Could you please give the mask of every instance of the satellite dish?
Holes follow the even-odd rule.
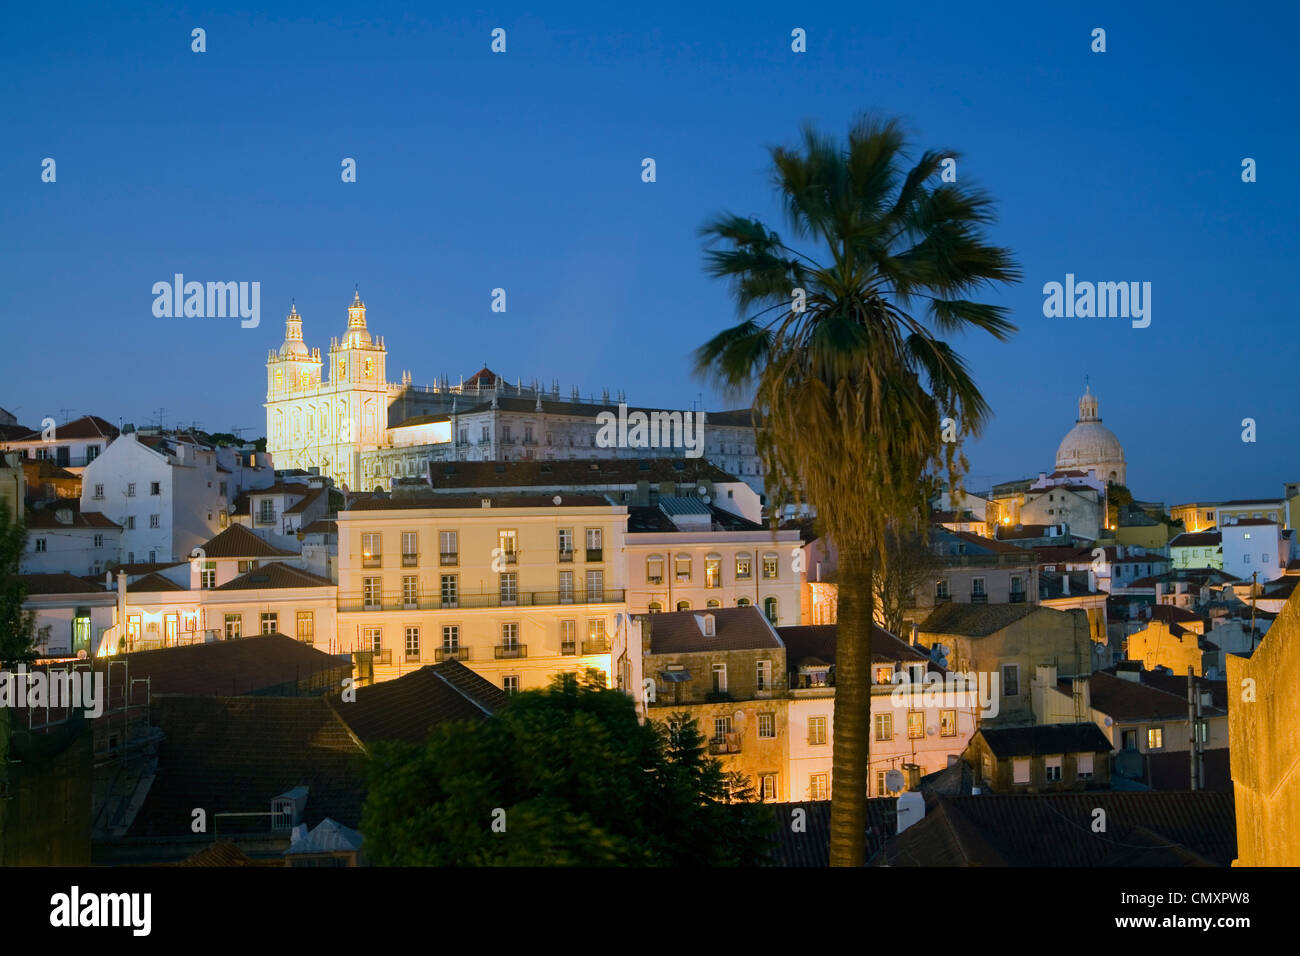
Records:
[[[1104,719],[1105,726],[1109,727],[1113,725],[1113,720],[1109,715]]]
[[[901,771],[896,769],[892,769],[886,772],[886,789],[892,792],[898,792],[902,791],[904,784],[904,777]]]
[[[559,506],[562,500],[561,496],[557,495],[552,498],[554,505]]]
[[[84,648],[77,651],[77,659],[84,660],[88,658],[87,652]]]
[[[702,485],[697,488],[697,494],[703,496],[707,495],[708,490],[706,486]]]
[[[928,735],[932,736],[936,734],[937,730],[936,726],[928,726],[926,730],[927,734]]]
[[[737,710],[733,715],[733,719],[734,723],[739,724],[744,724],[745,713],[741,710]]]

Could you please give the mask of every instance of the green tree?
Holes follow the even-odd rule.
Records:
[[[908,169],[904,136],[896,121],[863,117],[853,125],[844,145],[807,127],[797,148],[772,148],[773,182],[795,239],[814,251],[795,249],[759,220],[723,213],[704,224],[709,274],[730,281],[742,320],[710,340],[696,352],[696,370],[736,394],[752,394],[773,519],[782,504],[804,494],[839,550],[831,837],[831,865],[861,865],[864,857],[870,689],[870,629],[874,611],[873,580],[878,565],[888,566],[888,530],[903,536],[923,529],[931,486],[923,474],[946,472],[950,487],[958,487],[965,463],[955,443],[943,442],[943,418],[952,417],[962,436],[979,434],[989,410],[960,356],[935,335],[980,328],[1002,341],[1015,331],[1004,308],[967,298],[983,285],[1019,279],[1010,251],[987,244],[982,227],[993,219],[991,198],[970,186],[939,181],[950,150],[927,151]]]
[[[36,659],[34,612],[24,610],[25,586],[19,576],[21,561],[28,535],[23,525],[12,520],[8,508],[0,506],[0,660],[7,665],[18,662],[28,662]]]
[[[559,674],[548,689],[517,694],[495,719],[437,726],[423,747],[395,743],[375,745],[370,763],[368,797],[362,817],[368,852],[379,865],[752,865],[763,860],[772,823],[767,807],[752,803],[731,807],[720,763],[706,755],[706,743],[692,721],[683,719],[673,732],[654,722],[639,723],[632,700],[621,692],[606,689],[592,671],[581,677]]]

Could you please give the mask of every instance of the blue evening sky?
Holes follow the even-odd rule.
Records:
[[[918,146],[959,150],[958,177],[985,186],[1000,203],[994,238],[1018,254],[1026,281],[991,297],[1010,306],[1021,330],[1008,345],[975,334],[958,340],[997,416],[969,450],[973,489],[1050,468],[1088,374],[1105,422],[1125,444],[1134,494],[1163,501],[1277,495],[1283,480],[1300,480],[1295,441],[1296,305],[1288,298],[1298,250],[1293,48],[1300,20],[1297,4],[1113,3],[574,4],[537,14],[517,5],[285,3],[256,12],[177,3],[154,7],[99,3],[3,4],[4,59],[0,62],[3,321],[0,403],[29,425],[66,410],[141,424],[155,418],[263,434],[266,351],[279,346],[290,299],[295,296],[309,346],[342,334],[354,284],[360,284],[372,331],[387,340],[390,381],[409,368],[417,384],[472,374],[485,362],[504,376],[626,392],[632,402],[672,407],[728,404],[689,374],[689,352],[735,317],[725,286],[704,276],[698,226],[721,209],[761,216],[786,232],[769,185],[767,146],[792,141],[806,119],[839,136],[862,109],[902,117]],[[243,330],[236,319],[154,319],[151,286],[179,271],[189,279],[260,281],[262,326]],[[1152,282],[1152,325],[1139,330],[1122,318],[1044,318],[1042,285],[1070,272],[1080,280]],[[489,52],[492,28],[507,29],[507,53]],[[357,159],[358,182],[340,182],[342,158]],[[207,30],[207,53],[191,53],[191,28]],[[1258,183],[1241,182],[1242,158],[1258,161]],[[507,289],[508,312],[490,311],[492,288]],[[808,53],[790,52],[793,28],[807,30]],[[641,182],[641,158],[657,160],[657,183]],[[1107,52],[1090,52],[1092,28],[1107,30]],[[57,160],[57,183],[40,182],[43,158]],[[1258,442],[1240,441],[1244,417],[1257,420]]]

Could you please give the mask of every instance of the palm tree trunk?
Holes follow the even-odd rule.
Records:
[[[863,866],[865,857],[867,775],[870,745],[871,637],[873,618],[872,559],[865,553],[840,551],[838,567],[837,626],[830,841],[830,866]]]

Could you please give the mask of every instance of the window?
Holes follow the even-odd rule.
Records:
[[[102,483],[98,483],[94,485],[94,492],[93,497],[96,499],[102,499],[104,496],[104,487]]]
[[[692,560],[689,555],[680,554],[674,559],[675,578],[677,582],[689,582],[691,579],[691,566]]]
[[[440,584],[441,606],[445,608],[454,608],[458,606],[458,579],[457,575],[441,575]]]
[[[507,564],[515,564],[517,560],[517,532],[513,530],[499,530],[499,553],[503,562]]]
[[[1017,784],[1030,783],[1030,760],[1026,758],[1016,758],[1013,762],[1013,782]]]
[[[266,635],[273,634],[278,632],[278,613],[274,612],[263,612],[261,615],[261,634]]]
[[[759,691],[766,691],[771,689],[772,685],[772,664],[770,660],[759,660],[756,666],[756,689]],[[709,620],[713,618],[713,615],[708,615]]]
[[[886,779],[887,770],[878,770],[876,773],[876,790],[878,796],[887,796],[889,793],[887,786]]]
[[[413,609],[418,607],[418,577],[413,575],[402,577],[403,601],[403,607],[407,609]]]
[[[818,773],[809,775],[809,799],[815,801],[827,800],[827,775],[824,773]]]
[[[363,634],[364,646],[368,647],[376,655],[382,654],[383,649],[382,644],[382,628],[377,626],[371,626],[363,629]]]
[[[156,529],[160,527],[160,515],[154,514],[149,516],[149,527],[152,529]]]
[[[1243,564],[1250,564],[1250,554],[1246,552],[1243,556]]]
[[[561,561],[570,562],[573,560],[573,529],[558,529],[557,534],[558,559]]]
[[[95,534],[93,537],[93,547],[98,549],[103,547],[104,543],[104,538],[102,534]]]
[[[955,736],[957,733],[956,709],[940,710],[940,736]]]
[[[511,695],[518,693],[520,688],[519,680],[519,676],[503,676],[503,689],[506,694]]]
[[[983,577],[973,577],[971,584],[971,594],[973,598],[978,597],[987,597],[986,584],[986,579]]]
[[[447,625],[442,628],[443,649],[447,651],[455,651],[459,649],[459,625]]]
[[[500,572],[499,577],[499,597],[502,605],[514,605],[518,601],[517,578],[517,572]]]
[[[100,445],[87,445],[85,451],[85,459],[87,463],[91,462],[98,457],[100,450]]]
[[[314,612],[310,611],[298,611],[296,615],[296,635],[298,640],[311,643],[314,639]]]
[[[771,713],[760,713],[758,716],[758,737],[761,739],[771,739],[775,738],[775,715]]]
[[[763,555],[762,568],[762,576],[764,580],[772,580],[778,578],[778,570],[779,558],[777,554],[773,553],[767,553]]]
[[[661,613],[663,609],[661,602],[650,602],[647,609],[647,614],[652,614]]]
[[[161,493],[160,482],[150,482],[150,496],[159,496]]]
[[[738,554],[735,560],[735,576],[737,580],[749,580],[752,575],[752,557],[748,554]]]
[[[456,531],[441,531],[439,535],[440,545],[440,564],[448,566],[454,566],[458,564],[458,535]]]
[[[721,604],[720,600],[716,599],[709,599],[706,603],[706,608],[720,608]]]
[[[504,648],[513,649],[518,647],[518,623],[503,623],[501,627],[501,635],[502,645]]]
[[[907,715],[907,733],[909,739],[921,739],[925,737],[924,711],[909,711]]]
[[[714,721],[714,731],[713,742],[720,743],[724,741],[726,735],[732,732],[732,718],[729,716],[715,716]]]
[[[1076,758],[1076,774],[1079,779],[1089,779],[1093,776],[1094,770],[1094,755],[1090,753],[1079,753]]]
[[[1148,739],[1147,744],[1148,750],[1163,749],[1163,733],[1162,728],[1154,727],[1147,730]]]
[[[760,775],[761,789],[761,799],[766,800],[776,800],[776,774],[772,773]]]
[[[380,577],[367,577],[362,580],[363,588],[363,607],[368,610],[373,609],[377,609],[381,606],[380,585]]]
[[[402,565],[406,567],[416,566],[418,563],[418,537],[417,532],[403,532],[401,536],[402,556]]]
[[[576,654],[576,620],[562,620],[560,629],[561,639],[561,655],[569,655]]]
[[[590,562],[599,562],[603,560],[602,528],[590,528],[586,530],[586,560]]]
[[[34,541],[34,552],[44,552],[47,550],[45,538],[36,538]]]
[[[663,583],[664,561],[662,555],[652,555],[647,558],[646,567],[646,578],[648,584],[658,585]]]
[[[603,570],[588,570],[586,573],[586,599],[588,603],[603,603],[604,599],[603,576]]]
[[[725,693],[727,690],[727,668],[725,663],[712,664],[712,688],[715,693]]]
[[[721,587],[721,557],[718,555],[709,555],[705,560],[705,579],[704,584],[706,589],[711,588],[717,588]]]
[[[606,623],[604,618],[593,618],[588,620],[588,646],[584,649],[584,653],[604,653],[608,650],[607,641]]]
[[[1267,564],[1270,562],[1270,557],[1268,553],[1263,553],[1261,556],[1262,563]]]
[[[875,684],[890,684],[893,682],[894,668],[891,664],[875,665]]]
[[[126,530],[135,530],[135,516],[126,516]]]
[[[822,745],[826,743],[826,716],[810,716],[808,724],[808,745]]]
[[[982,756],[982,761],[981,761],[983,780],[987,782],[992,782],[994,778],[994,766],[992,757],[990,753],[985,752]]]
[[[205,561],[200,572],[200,585],[201,589],[210,589],[215,587],[216,571],[216,561]]]
[[[367,533],[362,535],[362,545],[363,567],[374,568],[382,566],[382,539],[380,533]]]
[[[1060,781],[1062,778],[1062,756],[1058,755],[1045,757],[1045,779],[1048,781]]]
[[[676,610],[680,612],[685,611],[689,611],[691,608],[691,603],[687,600],[683,600],[678,602],[677,601]]]
[[[237,562],[237,570],[240,575],[254,570],[258,567],[258,562],[255,560],[242,560]]]
[[[948,579],[938,579],[935,584],[935,596],[937,600],[947,600],[950,596]]]
[[[420,628],[417,626],[407,626],[405,629],[405,656],[408,661],[419,661],[420,657]]]
[[[1002,696],[1018,696],[1019,692],[1018,683],[1019,668],[1017,664],[1002,665]]]
[[[127,497],[134,497],[136,493],[136,487],[135,483],[128,483],[127,488]]]
[[[226,640],[242,638],[242,616],[239,614],[228,613],[224,615],[224,632]]]
[[[874,715],[875,737],[876,741],[885,741],[892,740],[893,732],[893,723],[892,719],[893,715],[888,713]]]
[[[778,623],[778,602],[776,597],[769,597],[764,600],[764,612],[769,622],[775,625]]]

